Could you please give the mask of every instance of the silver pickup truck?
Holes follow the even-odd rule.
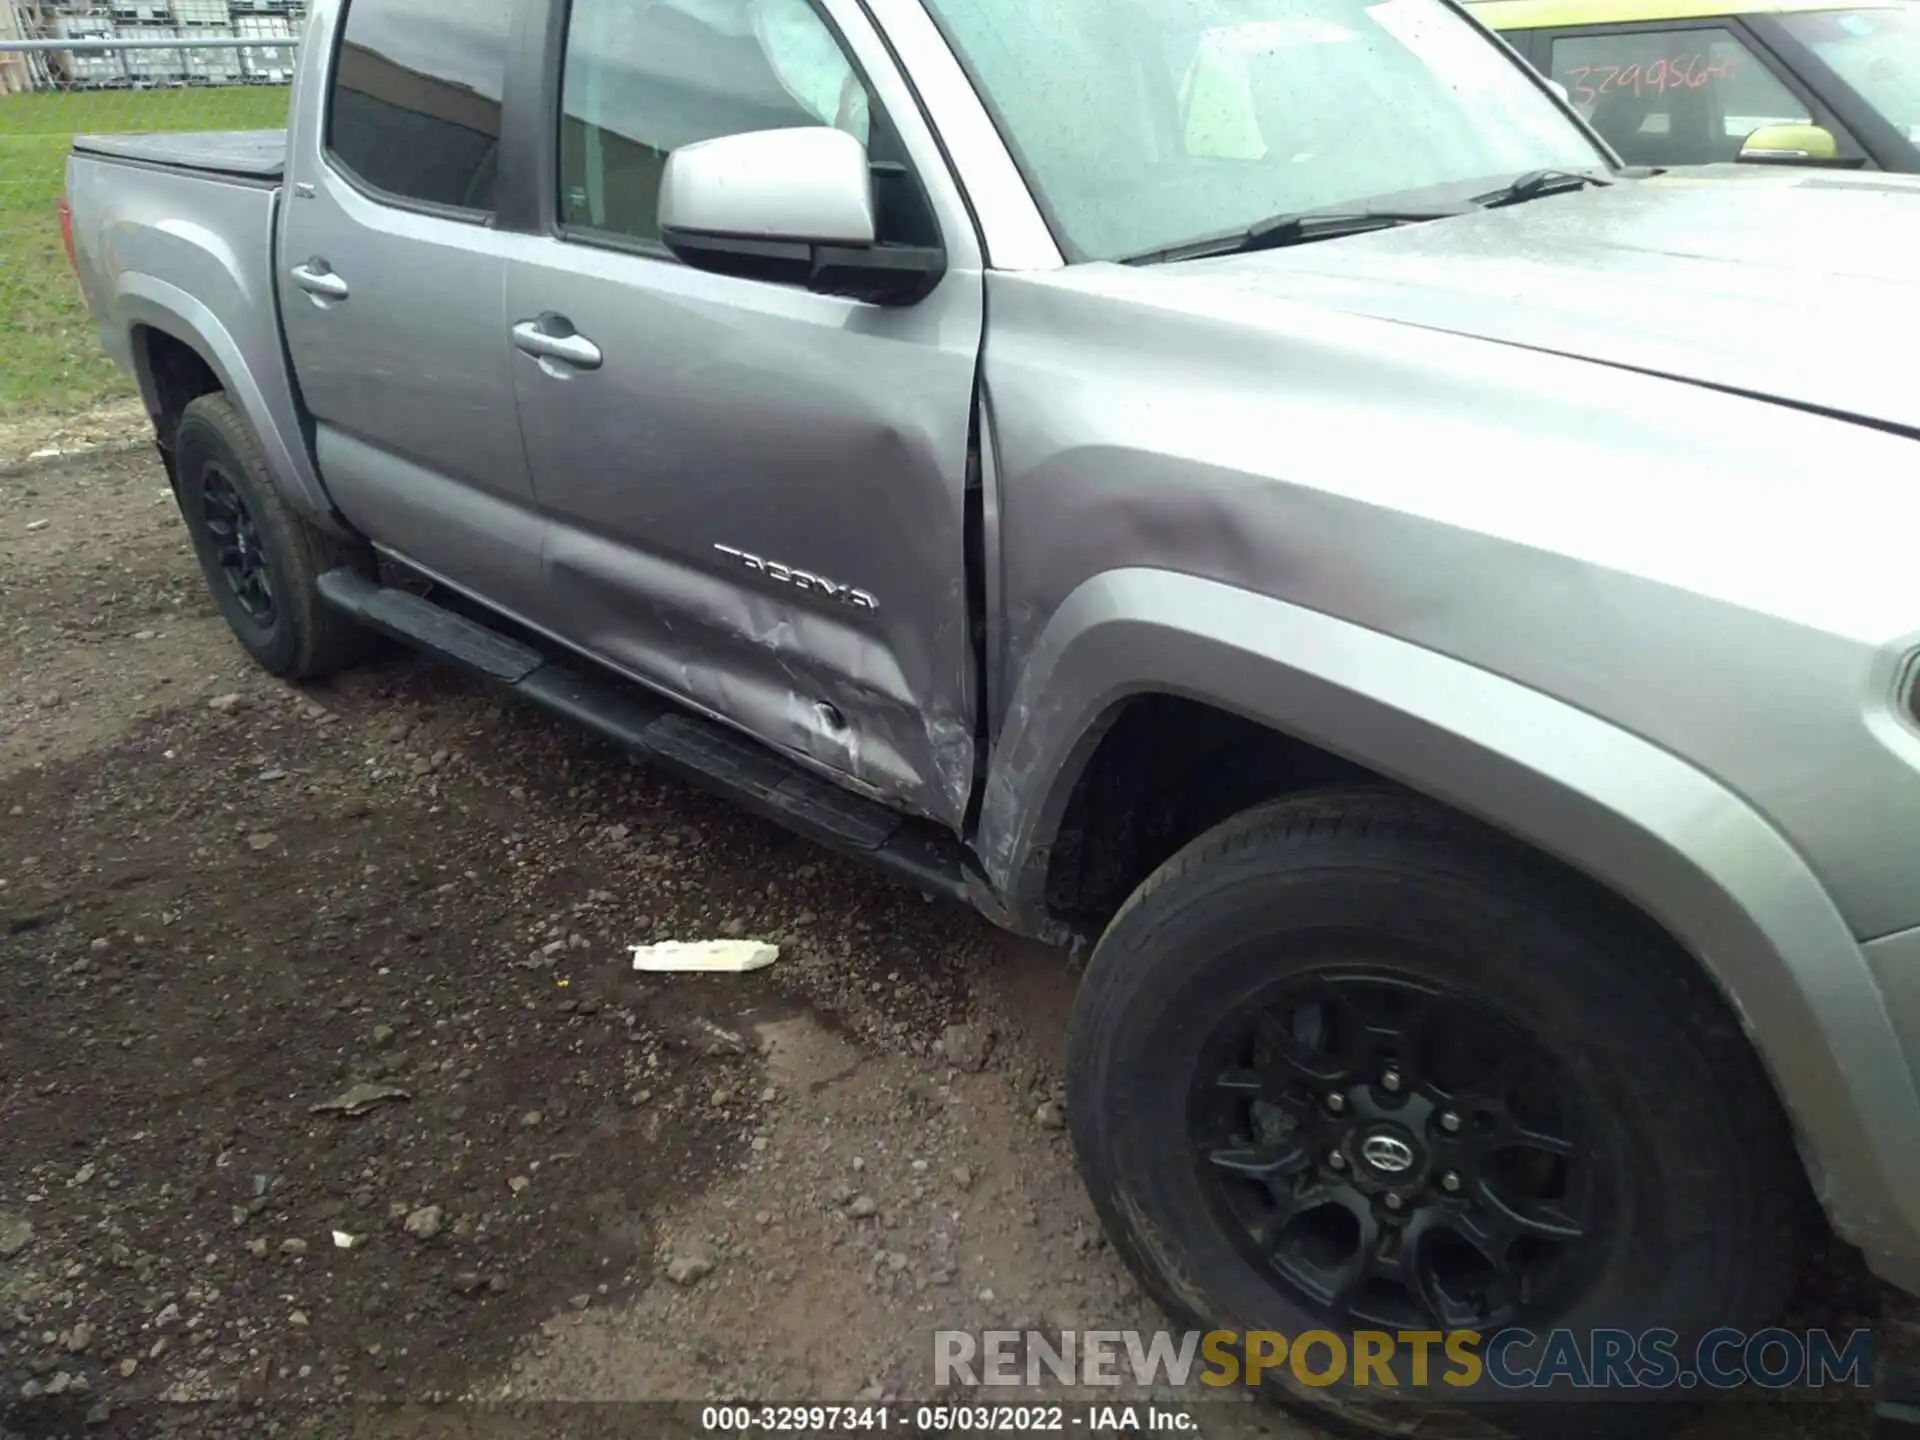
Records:
[[[1040,938],[1093,947],[1069,1044],[1069,1119],[1083,1172],[1116,1248],[1179,1323],[1228,1329],[1704,1332],[1771,1322],[1823,1214],[1886,1280],[1920,1288],[1920,405],[1903,357],[1919,317],[1920,187],[1902,178],[1746,166],[1635,178],[1509,48],[1440,0],[318,0],[284,133],[82,139],[67,194],[76,267],[107,346],[139,379],[188,530],[234,635],[272,673],[298,680],[347,664],[380,631],[496,682],[799,831]],[[1304,1383],[1284,1369],[1270,1383],[1350,1425],[1410,1434],[1478,1393]],[[1502,1405],[1484,1423],[1576,1433],[1532,1406]]]

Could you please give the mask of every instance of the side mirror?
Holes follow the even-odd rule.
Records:
[[[658,219],[664,244],[681,261],[703,271],[783,284],[884,305],[910,305],[930,294],[946,271],[943,250],[878,244],[872,177],[865,147],[853,136],[829,127],[804,127],[732,135],[680,147],[669,156],[659,192]]]
[[[1807,124],[1773,124],[1760,127],[1747,136],[1737,157],[1741,163],[1804,165],[1839,165],[1849,163],[1839,157],[1834,136],[1822,126]]]

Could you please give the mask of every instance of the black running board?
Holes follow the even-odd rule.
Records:
[[[334,570],[319,577],[321,597],[366,626],[573,721],[650,762],[830,848],[872,862],[921,889],[972,904],[965,853],[955,838],[936,826],[841,789],[727,727],[684,710],[632,684],[558,662],[529,645],[415,594],[384,587],[353,570]]]

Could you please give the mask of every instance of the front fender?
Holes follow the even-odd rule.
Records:
[[[1352,623],[1206,579],[1148,568],[1106,572],[1079,585],[1051,617],[1017,683],[982,804],[979,851],[990,880],[1023,919],[1042,913],[1047,853],[1078,775],[1114,710],[1131,694],[1159,691],[1211,703],[1328,750],[1492,823],[1557,856],[1638,906],[1696,956],[1723,990],[1769,1068],[1795,1126],[1813,1183],[1840,1234],[1863,1249],[1880,1272],[1911,1286],[1920,1280],[1920,1098],[1867,959],[1826,890],[1785,837],[1736,795],[1676,756],[1585,712],[1503,677]]]
[[[210,307],[179,287],[148,274],[127,271],[116,277],[113,310],[130,335],[139,326],[151,327],[192,347],[208,364],[254,431],[288,502],[318,523],[338,531],[338,522],[313,465],[276,349],[274,371],[278,393],[273,395],[255,374],[239,342]],[[131,353],[150,413],[156,409],[155,388],[141,347],[134,345]]]

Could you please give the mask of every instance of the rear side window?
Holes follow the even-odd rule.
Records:
[[[490,215],[495,209],[501,118],[512,0],[350,0],[329,102],[328,147],[334,160],[364,186],[402,200]]]

